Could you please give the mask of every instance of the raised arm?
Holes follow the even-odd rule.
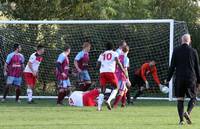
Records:
[[[157,73],[157,69],[155,65],[152,73],[152,77],[153,75],[154,80],[158,86],[160,85],[160,81]]]

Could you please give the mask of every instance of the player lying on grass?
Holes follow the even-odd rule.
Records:
[[[118,95],[115,100],[114,103],[113,107],[116,108],[118,104],[120,101],[120,99],[122,103],[122,107],[124,107],[126,104],[126,94],[128,90],[126,85],[127,85],[128,82],[129,86],[131,85],[128,77],[127,79],[123,72],[119,67],[118,65],[116,68],[116,69],[115,73],[118,79],[118,86],[119,88]],[[120,62],[122,65],[125,71],[128,73],[129,61],[129,59],[127,55],[129,51],[129,47],[128,46],[124,46],[122,49],[122,51],[119,55],[119,58]]]
[[[97,102],[99,94],[101,93],[101,89],[94,89],[90,91],[84,91],[86,92],[80,91],[74,91],[69,97],[68,102],[70,106],[75,106],[79,107],[88,106],[97,106]],[[111,90],[110,89],[106,89],[105,93],[111,93]]]
[[[74,64],[76,69],[78,73],[78,77],[79,85],[79,87],[80,85],[79,90],[83,91],[87,91],[91,85],[92,83],[91,84],[91,79],[88,71],[89,55],[90,47],[91,49],[91,44],[88,42],[84,42],[83,46],[83,50],[79,52],[76,56],[74,60]]]
[[[148,74],[152,74],[152,75],[154,79],[154,80],[161,90],[164,85],[161,84],[157,73],[156,63],[153,59],[152,61],[145,63],[140,67],[142,68],[140,68],[136,70],[135,69],[132,85],[136,86],[135,85],[139,86],[138,87],[138,92],[137,90],[135,97],[134,95],[134,100],[138,99],[136,98],[143,94],[143,91],[146,89],[144,88],[149,89],[149,83],[146,78],[146,76],[150,75]]]
[[[35,86],[38,75],[40,63],[42,62],[43,58],[41,55],[44,53],[44,46],[40,45],[38,45],[37,48],[36,52],[35,52],[31,55],[27,64],[24,71],[24,79],[27,86],[27,87],[28,103],[30,104],[35,102],[32,99],[33,90],[35,89]]]
[[[107,42],[106,47],[106,51],[101,54],[98,59],[97,66],[98,69],[100,66],[100,78],[101,94],[99,94],[98,105],[98,110],[99,112],[102,108],[102,104],[104,100],[104,96],[106,87],[107,84],[111,84],[113,87],[114,88],[107,101],[106,100],[106,104],[109,110],[111,110],[111,106],[110,102],[115,98],[118,91],[118,81],[115,73],[116,65],[116,63],[123,72],[126,76],[126,77],[128,76],[122,65],[119,60],[118,55],[114,50],[113,52],[113,47],[114,47],[112,43],[111,42]]]
[[[69,77],[69,61],[68,57],[70,53],[70,47],[68,46],[66,46],[64,52],[61,53],[58,57],[56,65],[56,75],[58,87],[58,93],[57,104],[62,104],[60,105],[64,104],[62,102],[65,97],[70,91],[69,87],[71,86],[70,80]]]
[[[7,56],[6,61],[4,67],[4,76],[7,76],[6,86],[4,90],[2,102],[4,102],[11,86],[15,86],[16,96],[16,102],[20,102],[19,98],[20,94],[20,88],[22,80],[22,75],[24,67],[24,56],[20,53],[21,49],[21,46],[18,44],[14,44],[13,49],[14,47],[14,51]]]

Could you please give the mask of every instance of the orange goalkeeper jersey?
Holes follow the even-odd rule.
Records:
[[[148,75],[151,73],[154,79],[154,80],[157,84],[158,86],[160,83],[160,82],[159,78],[157,74],[157,69],[155,65],[151,68],[149,64],[150,63],[144,63],[141,67],[141,68],[135,71],[135,74],[139,76],[145,81],[147,80],[146,77]]]

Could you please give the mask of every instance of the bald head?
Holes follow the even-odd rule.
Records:
[[[181,39],[182,40],[182,44],[186,43],[187,44],[189,45],[191,42],[191,38],[190,34],[184,34]]]

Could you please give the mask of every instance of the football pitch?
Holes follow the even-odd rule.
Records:
[[[123,108],[113,109],[112,111],[108,111],[106,107],[103,107],[103,111],[99,112],[94,108],[87,107],[83,108],[72,107],[66,106],[59,106],[55,105],[55,100],[36,100],[37,104],[33,104],[31,105],[27,104],[24,99],[21,104],[16,104],[13,100],[9,100],[4,103],[0,103],[0,129],[181,129],[200,129],[200,109],[198,106],[193,110],[192,117],[193,124],[180,126],[178,124],[178,119],[175,102],[161,101],[150,101],[138,100],[134,105]],[[186,103],[185,108],[186,110]]]

